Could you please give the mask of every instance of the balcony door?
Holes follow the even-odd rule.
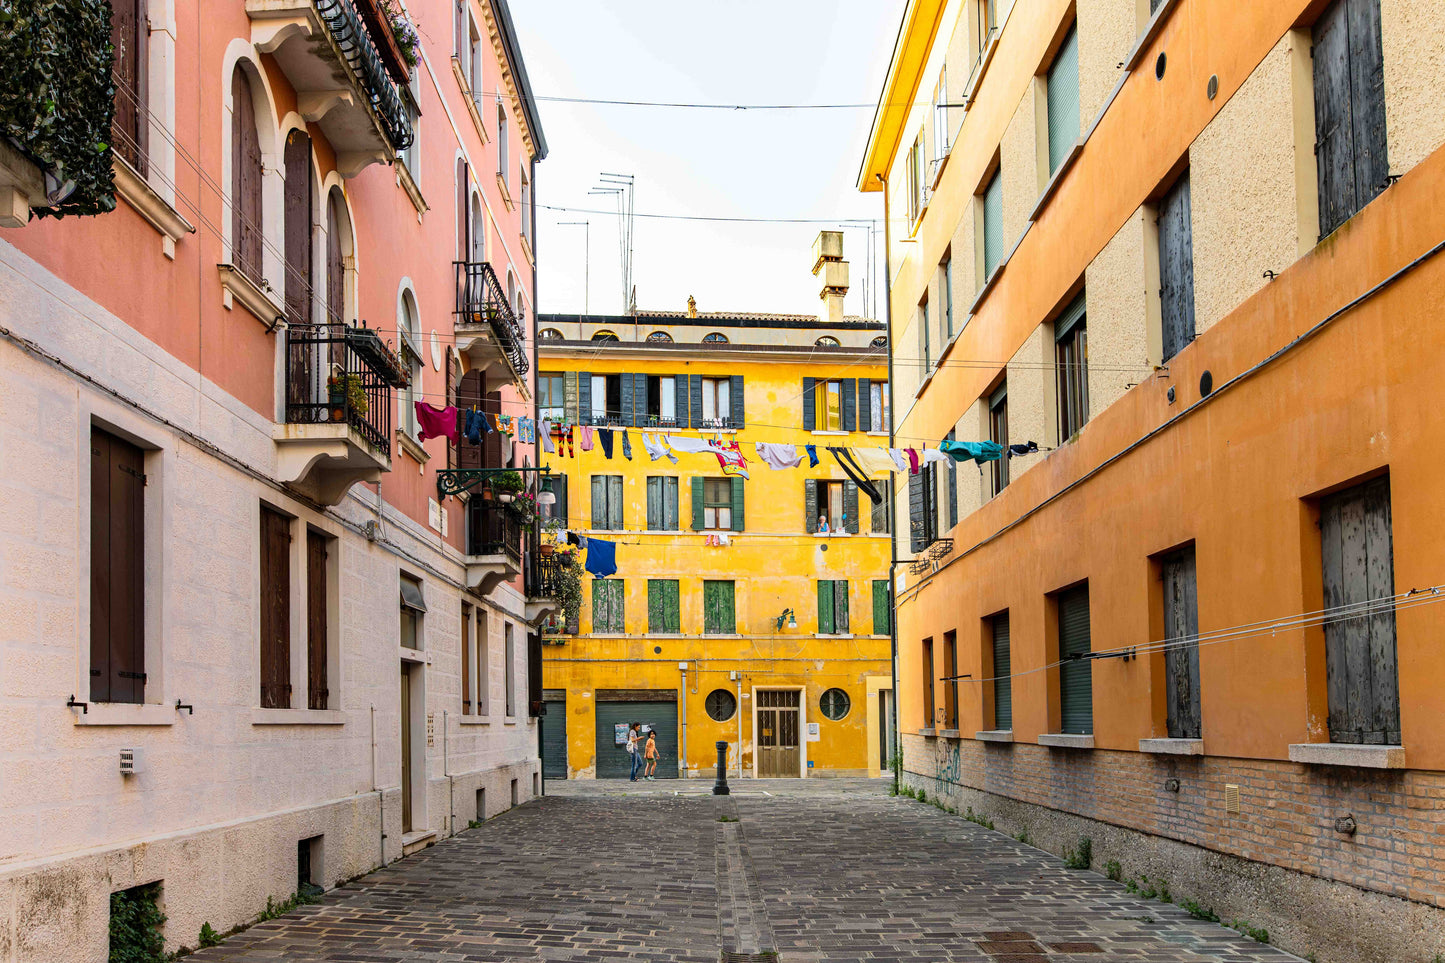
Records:
[[[470,243],[470,250],[469,261],[476,263],[486,262],[486,219],[483,215],[482,205],[479,195],[473,193],[471,201],[471,215],[469,219]]]

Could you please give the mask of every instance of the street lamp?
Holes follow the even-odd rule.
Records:
[[[775,620],[775,627],[777,631],[781,631],[786,623],[786,626],[791,629],[796,629],[798,625],[791,608],[786,608]]]
[[[556,496],[554,492],[552,479],[549,476],[542,479],[541,487],[536,497],[536,501],[539,506],[550,506],[556,504]]]

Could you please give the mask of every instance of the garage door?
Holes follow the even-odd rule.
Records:
[[[656,730],[660,757],[656,771],[657,778],[677,778],[678,739],[677,706],[676,701],[601,701],[596,702],[597,737],[596,774],[598,778],[628,778],[630,770],[630,763],[624,740],[622,745],[617,744],[615,733],[617,726],[637,721]]]
[[[566,700],[544,700],[545,714],[539,719],[543,757],[543,774],[546,779],[565,779],[569,776],[567,757],[566,717]]]

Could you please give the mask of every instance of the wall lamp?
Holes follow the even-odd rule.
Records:
[[[777,631],[781,631],[786,623],[786,628],[797,629],[798,625],[792,609],[787,607],[775,620],[775,627]]]

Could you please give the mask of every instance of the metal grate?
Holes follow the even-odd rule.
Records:
[[[1239,786],[1232,784],[1226,784],[1225,789],[1225,809],[1226,813],[1230,813],[1237,814],[1241,812]]]
[[[722,963],[776,963],[779,959],[777,952],[769,951],[754,953],[743,953],[731,951],[724,951],[722,955]]]

